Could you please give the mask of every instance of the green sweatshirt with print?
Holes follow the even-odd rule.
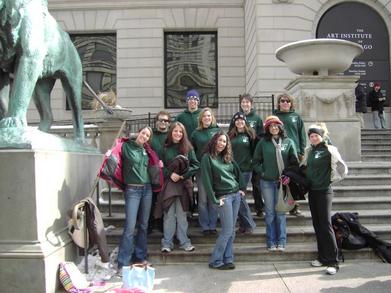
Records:
[[[246,189],[246,185],[243,180],[241,172],[238,166],[234,160],[230,163],[226,163],[222,160],[221,156],[217,156],[216,158],[212,158],[210,154],[207,153],[203,155],[201,162],[202,176],[202,180],[206,193],[215,204],[219,204],[219,198],[221,198],[225,195],[236,192],[240,190],[245,191]]]
[[[311,146],[308,154],[307,161],[306,176],[309,182],[309,186],[310,190],[327,190],[331,183],[331,154],[323,141],[316,146]]]
[[[256,173],[260,174],[262,179],[269,181],[279,180],[279,176],[280,178],[277,162],[276,153],[276,149],[272,141],[268,139],[264,139],[258,142],[254,152],[253,159],[253,168]],[[284,163],[285,168],[292,165],[297,165],[299,164],[297,155],[294,143],[290,138],[283,138],[281,145],[281,150],[282,156]]]
[[[191,137],[191,142],[193,146],[198,160],[201,161],[206,146],[210,140],[220,129],[219,127],[215,125],[211,125],[210,127],[206,128],[198,129],[194,130],[194,131]]]
[[[162,158],[164,164],[164,168],[163,170],[165,179],[172,175],[171,174],[167,167],[172,160],[177,156],[180,155],[178,144],[174,144],[169,147],[165,148],[164,149],[164,154]],[[194,150],[190,150],[188,154],[185,156],[188,158],[189,162],[189,167],[186,173],[182,175],[185,179],[189,178],[194,175],[199,169],[200,164],[196,157]]]
[[[155,129],[153,132],[153,134],[151,142],[151,147],[157,154],[160,159],[162,159],[163,151],[168,132],[161,132]]]
[[[305,129],[304,123],[300,116],[293,109],[288,112],[284,112],[279,110],[275,110],[275,114],[284,124],[284,129],[287,136],[292,139],[295,145],[298,155],[303,155],[307,140],[307,135]]]
[[[129,140],[122,145],[122,171],[124,182],[127,184],[141,185],[145,184],[150,183],[150,180],[147,168],[149,159],[148,155],[143,146],[139,145],[133,140]]]
[[[245,133],[239,133],[238,135],[231,140],[233,155],[234,155],[234,159],[239,166],[240,170],[243,172],[251,172],[252,170],[252,166],[253,146],[254,148],[253,143],[250,137]]]
[[[192,137],[191,136],[194,131],[198,126],[199,114],[200,116],[201,109],[197,109],[196,111],[192,112],[191,112],[187,109],[180,114],[176,117],[175,121],[182,123],[185,127],[187,134],[188,137]]]

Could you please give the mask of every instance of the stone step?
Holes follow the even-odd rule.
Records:
[[[391,142],[389,143],[380,143],[376,141],[372,141],[374,142],[366,142],[361,144],[362,147],[361,148],[362,152],[364,150],[379,149],[390,150],[391,148]]]
[[[348,167],[349,171],[348,170],[349,175],[358,175],[358,174],[362,175],[369,174],[367,175],[376,174],[391,174],[391,162],[387,162],[381,161],[383,162],[347,162]]]
[[[358,212],[360,221],[363,225],[387,224],[391,224],[391,208],[387,209],[359,210],[351,210],[347,209],[339,212]],[[303,210],[301,215],[297,216],[287,215],[287,226],[312,226],[311,214],[309,210]],[[102,213],[103,218],[106,226],[112,225],[116,227],[121,227],[124,225],[125,217],[125,213],[112,213],[111,218],[108,213]],[[189,227],[198,227],[198,214],[194,213],[191,219],[189,219]],[[253,212],[253,218],[258,228],[259,227],[264,227],[265,225],[263,217],[257,217]]]
[[[391,174],[373,174],[357,175],[353,174],[355,175],[348,175],[341,181],[337,183],[336,182],[336,186],[357,186],[376,185],[383,185],[390,184],[391,182]]]
[[[386,161],[391,161],[391,155],[385,155],[381,154],[375,155],[365,155],[365,154],[361,156],[362,161],[369,161],[373,162]]]
[[[369,149],[362,149],[361,154],[363,156],[370,156],[374,155],[385,156],[391,157],[391,149],[378,149],[373,148]]]
[[[387,197],[391,196],[391,185],[354,185],[356,186],[350,185],[343,185],[344,180],[337,183],[338,185],[333,186],[334,195],[337,199],[337,197],[364,197],[371,196],[372,199],[379,196],[383,197]]]
[[[391,129],[371,129],[367,128],[369,129],[361,129],[361,133],[362,137],[363,135],[367,136],[365,135],[383,134],[387,134],[391,135]]]
[[[287,243],[312,243],[317,240],[312,226],[289,226],[289,223],[287,226]],[[266,227],[257,227],[252,234],[236,234],[235,243],[266,243]],[[188,237],[190,238],[193,245],[206,244],[214,245],[217,235],[203,235],[199,227],[189,227],[188,232]],[[366,225],[366,227],[382,239],[391,239],[391,225],[384,224],[380,225]],[[112,244],[114,245],[119,243],[123,231],[122,227],[119,227],[107,233],[108,244]],[[148,244],[160,244],[163,234],[159,231],[154,231],[148,235]]]
[[[390,143],[391,141],[391,135],[383,134],[372,134],[374,135],[370,135],[362,136],[361,139],[361,143],[377,142],[380,143]]]
[[[315,258],[317,254],[316,242],[311,243],[288,243],[285,251],[283,252],[278,251],[272,252],[267,251],[265,244],[262,243],[234,244],[234,250],[235,262],[275,262],[298,261],[309,261]],[[148,260],[154,264],[168,264],[191,263],[205,263],[205,267],[206,269],[213,246],[214,245],[204,244],[196,245],[195,251],[191,252],[186,252],[179,249],[175,249],[169,253],[161,253],[159,244],[148,245]],[[345,260],[374,260],[378,261],[378,257],[373,252],[370,248],[364,248],[359,250],[344,250],[343,252]],[[116,246],[110,246],[109,249],[111,250]]]

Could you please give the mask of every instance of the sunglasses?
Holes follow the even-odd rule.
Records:
[[[281,98],[280,103],[290,103],[291,101],[290,100],[282,99]]]
[[[167,119],[159,119],[158,121],[164,123],[162,122],[166,123],[169,123],[171,121]]]

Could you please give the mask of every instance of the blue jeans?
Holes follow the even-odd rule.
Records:
[[[253,219],[250,208],[246,200],[246,196],[241,196],[241,202],[238,216],[239,226],[241,230],[254,230],[256,226],[256,224]],[[242,174],[244,181],[246,185],[247,186],[251,178],[252,172],[243,172]]]
[[[215,246],[212,252],[209,263],[215,267],[219,267],[225,264],[234,262],[233,249],[233,244],[235,236],[235,227],[239,208],[240,204],[240,195],[237,191],[236,193],[227,194],[224,198],[224,205],[217,207],[217,210],[220,218],[221,226],[221,230],[219,235],[216,241]]]
[[[260,182],[260,186],[262,193],[265,205],[265,212],[266,234],[266,239],[268,247],[279,245],[284,246],[286,245],[286,213],[278,213],[275,211],[275,207],[278,200],[278,181],[269,181],[261,179]]]
[[[201,176],[201,172],[196,173],[196,179],[198,190],[198,203],[199,223],[202,231],[212,230],[216,230],[217,217],[217,213],[216,206],[209,197],[206,193],[203,185]]]
[[[152,200],[152,192],[150,183],[143,186],[136,186],[128,187],[125,192],[125,225],[119,247],[118,258],[118,267],[128,266],[132,259],[132,258],[136,261],[144,261],[147,257],[147,234],[148,222]],[[137,233],[135,234],[136,226],[137,224]]]
[[[162,246],[168,248],[173,249],[174,245],[173,240],[175,232],[176,231],[177,238],[179,241],[181,248],[185,248],[190,246],[191,244],[190,240],[187,235],[188,227],[187,216],[185,211],[184,213],[179,197],[177,197],[173,203],[172,203],[167,212],[164,212],[164,220],[163,224],[164,230],[164,237],[162,240]]]

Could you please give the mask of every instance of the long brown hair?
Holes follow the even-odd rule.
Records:
[[[244,126],[244,133],[249,137],[251,141],[255,140],[256,136],[255,132],[252,127],[248,126],[246,122]],[[228,136],[232,141],[237,135],[238,137],[239,133],[235,124],[234,122],[234,127],[228,132]]]
[[[175,127],[180,127],[183,133],[183,137],[182,138],[179,142],[179,151],[181,155],[185,155],[189,153],[193,148],[190,142],[189,142],[186,130],[183,124],[177,121],[171,124],[167,134],[167,138],[165,142],[165,147],[167,148],[175,144],[172,138],[172,134]]]
[[[227,143],[225,148],[220,154],[222,158],[225,163],[231,163],[233,159],[232,147],[231,144],[230,140],[228,136],[225,132],[221,131],[219,131],[213,136],[209,142],[206,147],[206,153],[210,154],[211,158],[215,158],[219,155],[216,150],[217,140],[218,142],[219,137],[223,135],[224,136],[226,137]]]

